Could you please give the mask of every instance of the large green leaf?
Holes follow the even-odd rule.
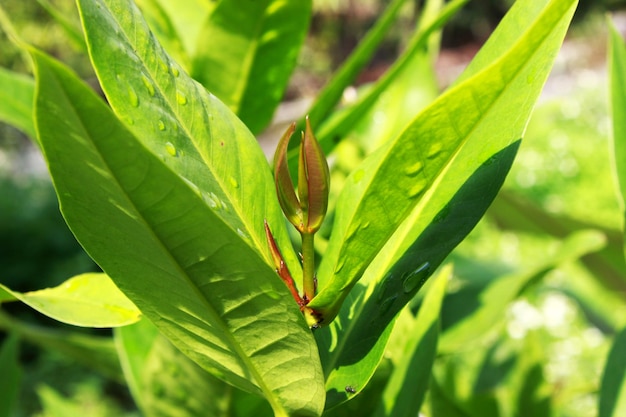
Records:
[[[35,139],[36,135],[32,116],[32,112],[34,91],[34,83],[33,79],[27,76],[10,71],[0,67],[0,120],[14,126]]]
[[[445,215],[432,222],[404,253],[399,261],[390,265],[391,255],[383,251],[363,278],[350,293],[338,316],[331,325],[316,332],[316,338],[319,344],[323,368],[326,376],[327,407],[348,398],[338,390],[347,383],[362,385],[369,379],[380,360],[397,314],[414,296],[429,276],[448,254],[469,232],[478,221],[501,186],[505,175],[512,164],[519,142],[504,150],[489,163],[483,164],[461,188],[442,211]],[[383,280],[377,276],[378,272],[387,270]],[[475,193],[477,189],[481,190],[480,194]],[[355,375],[360,379],[355,382]]]
[[[602,378],[599,397],[599,406],[598,417],[614,417],[623,416],[626,412],[626,355],[623,354],[626,350],[626,328],[620,331],[615,337],[612,347],[607,359]]]
[[[97,76],[111,106],[141,142],[176,172],[199,189],[205,200],[205,207],[214,209],[217,216],[246,239],[249,245],[264,256],[268,265],[273,265],[264,229],[264,219],[268,222],[292,274],[297,281],[301,276],[299,261],[291,246],[277,200],[270,168],[255,138],[236,116],[201,85],[194,81],[167,54],[152,34],[139,11],[131,0],[78,0],[89,51]]]
[[[320,364],[314,341],[287,289],[261,256],[238,231],[224,221],[220,214],[229,206],[210,207],[199,189],[188,179],[182,178],[146,147],[113,115],[108,107],[69,70],[37,51],[31,51],[37,75],[36,125],[65,219],[80,242],[116,284],[159,329],[182,351],[203,367],[233,385],[265,396],[277,416],[298,415],[319,416],[324,403]]]
[[[295,66],[300,48],[308,31],[312,4],[311,0],[288,1],[282,0],[260,0],[243,3],[239,0],[222,0],[216,6],[200,33],[191,75],[232,109],[253,132],[258,132],[268,124],[272,117],[275,109],[282,99],[291,73]]]
[[[89,327],[111,327],[124,326],[138,321],[140,317],[140,312],[134,305],[115,285],[105,274],[97,273],[86,273],[72,278],[57,287],[23,293],[12,291],[0,283],[0,291],[7,293],[38,311],[54,319],[71,325]],[[0,299],[5,298],[0,294]]]
[[[610,103],[612,123],[612,144],[611,153],[617,184],[619,204],[626,219],[626,205],[625,201],[626,197],[626,45],[620,34],[613,24],[609,24],[610,31],[609,32],[610,39],[609,50],[609,79]],[[622,229],[626,230],[626,220],[622,225]],[[626,246],[624,249],[626,254]]]
[[[445,267],[438,275],[427,293],[411,328],[407,330],[410,335],[404,347],[404,355],[396,361],[396,365],[383,394],[381,403],[374,413],[372,417],[412,417],[418,415],[426,392],[428,390],[431,373],[431,368],[437,352],[437,343],[439,331],[439,320],[440,310],[452,269],[451,267]]]
[[[144,416],[170,416],[174,414],[180,417],[226,416],[228,405],[228,394],[232,389],[205,371],[174,347],[165,337],[161,336],[156,327],[146,320],[142,320],[134,325],[116,329],[115,334],[116,343],[125,375],[134,398]]]
[[[449,215],[444,209],[456,192],[482,164],[492,162],[497,155],[521,137],[531,111],[544,83],[563,38],[576,5],[576,0],[557,0],[551,2],[503,56],[487,68],[448,91],[415,118],[405,131],[367,160],[361,169],[356,170],[346,184],[338,205],[333,233],[318,272],[320,292],[309,305],[331,319],[336,314],[348,291],[361,277],[369,265],[404,221],[415,226],[401,228],[399,233],[402,238],[394,237],[393,244],[399,246],[395,253],[402,254],[432,221],[439,222]],[[519,1],[516,6],[522,8],[526,1]]]

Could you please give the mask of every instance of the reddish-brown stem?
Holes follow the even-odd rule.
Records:
[[[277,273],[286,285],[295,300],[301,309],[307,304],[308,300],[305,301],[299,294],[296,288],[295,283],[285,262],[277,246],[268,224],[266,220],[264,222],[266,236],[270,249]]]

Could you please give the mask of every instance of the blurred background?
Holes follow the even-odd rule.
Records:
[[[626,18],[618,11],[626,6],[626,0],[581,0],[573,25],[529,125],[524,142],[502,192],[489,214],[451,257],[458,264],[453,292],[484,284],[495,276],[522,269],[551,250],[570,232],[592,228],[605,232],[613,250],[557,268],[533,282],[507,309],[506,326],[499,346],[515,345],[530,335],[540,341],[545,359],[544,378],[556,394],[554,398],[562,416],[593,416],[596,412],[598,383],[612,335],[625,322],[626,272],[614,258],[621,242],[622,216],[616,200],[609,161],[606,62],[606,14],[610,12],[619,28],[626,28]],[[22,132],[0,122],[0,282],[19,292],[54,286],[77,273],[98,270],[65,226],[44,164],[36,146]],[[298,65],[277,120],[288,118],[320,89],[380,14],[387,2],[380,0],[315,0],[312,27]],[[85,417],[136,415],[126,388],[52,351],[26,346],[20,353],[25,369],[25,386],[33,386],[32,392],[24,391],[19,415],[43,415],[41,402],[80,411]],[[435,67],[441,90],[451,83],[481,46],[510,6],[513,0],[471,0],[443,31],[441,52]],[[97,83],[84,53],[46,10],[48,1],[2,0],[2,5],[19,33],[27,40],[72,66],[84,78],[96,87]],[[393,30],[358,82],[366,85],[381,75],[405,46],[419,12],[421,1],[408,2]],[[28,73],[28,64],[4,34],[0,33],[0,67]],[[18,304],[11,304],[2,309],[26,322],[48,326],[61,326]],[[72,21],[77,22],[76,8],[71,0],[58,0],[50,2]]]

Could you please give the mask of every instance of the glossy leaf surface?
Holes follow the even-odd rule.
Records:
[[[521,137],[534,103],[540,92],[567,28],[576,3],[572,0],[558,0],[550,3],[504,55],[487,68],[450,90],[417,116],[405,131],[366,161],[362,168],[353,173],[338,203],[337,218],[328,248],[319,270],[320,292],[309,306],[327,314],[330,319],[336,314],[347,292],[361,277],[370,263],[389,240],[398,226],[408,218],[419,216],[420,227],[402,228],[400,233],[406,233],[407,237],[401,245],[406,248],[436,216],[440,218],[448,216],[443,210],[456,191],[478,168]]]
[[[290,249],[290,242],[283,224],[282,214],[276,199],[271,171],[257,140],[233,113],[201,85],[190,78],[180,65],[172,60],[157,41],[133,2],[128,0],[79,1],[79,6],[91,59],[101,85],[113,109],[141,142],[202,194],[206,206],[234,230],[256,251],[262,253],[267,263],[271,265],[271,257],[265,238],[264,221],[267,220],[295,279],[299,279],[297,255]]]
[[[323,404],[320,369],[314,342],[297,307],[283,284],[261,256],[238,231],[207,204],[202,192],[187,179],[176,173],[164,163],[162,158],[148,149],[111,113],[110,109],[69,71],[40,53],[32,51],[37,77],[36,120],[43,148],[66,221],[83,246],[117,285],[158,328],[182,351],[203,367],[233,385],[265,396],[277,416],[298,415],[320,415]],[[297,363],[309,371],[304,374],[292,366]]]
[[[511,50],[476,75],[448,92],[421,113],[404,133],[371,157],[349,177],[337,206],[334,232],[318,273],[322,297],[326,284],[330,288],[328,300],[315,298],[309,306],[316,308],[350,286],[346,276],[358,279],[364,266],[353,259],[354,275],[346,270],[352,254],[371,254],[378,253],[358,284],[350,293],[336,322],[316,333],[327,381],[327,406],[346,400],[341,391],[352,374],[367,380],[380,360],[394,317],[419,289],[424,281],[455,246],[467,235],[482,216],[497,193],[514,159],[519,143],[513,135],[522,133],[534,100],[538,95],[568,24],[576,2],[553,2],[537,16],[529,16],[530,21],[514,19],[505,29],[516,34]],[[388,218],[388,214],[400,208],[399,203],[413,208],[386,244],[373,235]],[[376,219],[356,216],[358,204],[375,207]],[[412,199],[398,195],[405,182],[417,195]],[[483,96],[493,87],[493,101],[489,111],[481,107],[489,96]],[[449,133],[450,144],[456,143],[456,154],[444,145],[445,132]],[[470,129],[464,140],[455,135],[460,126]],[[502,85],[502,73],[510,72],[510,84]],[[430,166],[439,164],[443,171],[428,174]],[[528,54],[528,59],[521,65],[518,53]],[[390,195],[397,195],[397,204],[391,204]],[[365,252],[348,252],[358,246]],[[526,2],[520,1],[515,6],[523,9]],[[377,183],[381,188],[370,188]]]
[[[98,328],[124,326],[138,321],[141,314],[137,308],[115,285],[105,274],[93,273],[87,273],[72,278],[57,287],[22,293],[11,290],[0,284],[0,291],[4,291],[43,314],[54,319],[71,325]]]

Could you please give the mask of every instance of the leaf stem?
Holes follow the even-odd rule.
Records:
[[[304,297],[306,302],[310,301],[315,295],[316,290],[315,277],[315,262],[314,239],[314,233],[301,232],[302,244],[302,251],[303,273],[303,281]]]

